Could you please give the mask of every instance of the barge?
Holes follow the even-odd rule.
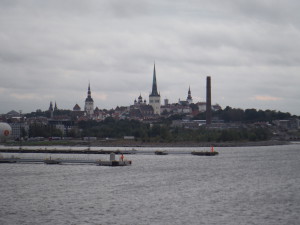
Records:
[[[160,150],[154,152],[156,156],[157,155],[167,155],[169,154],[165,151],[158,151]]]
[[[44,159],[32,158],[0,158],[0,163],[35,163],[54,164],[91,164],[101,166],[110,166],[114,167],[119,166],[129,166],[133,163],[132,162],[131,160],[125,160],[123,154],[118,161],[115,158],[115,154],[111,152],[110,156],[110,160],[100,160],[70,159],[62,159],[58,158],[56,159],[48,158]]]
[[[203,156],[215,156],[219,154],[218,152],[214,151],[195,151],[191,152],[192,155]]]

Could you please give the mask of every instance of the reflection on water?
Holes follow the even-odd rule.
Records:
[[[238,148],[219,148],[220,155],[213,157],[193,156],[189,154],[171,154],[164,156],[149,154],[126,155],[125,157],[133,161],[133,165],[129,167],[115,168],[90,165],[55,165],[33,164],[0,164],[0,196],[1,200],[0,209],[0,224],[265,224],[298,224],[300,212],[299,184],[300,180],[300,145],[295,145],[283,146]],[[166,150],[172,152],[192,152],[195,148],[147,148],[139,149],[135,148],[140,151]],[[69,157],[94,159],[95,157],[106,158],[106,155],[78,155],[68,156]],[[48,154],[26,154],[26,157],[37,157],[44,156],[48,158]],[[195,150],[206,150],[204,147]]]

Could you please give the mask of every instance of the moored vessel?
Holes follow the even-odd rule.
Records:
[[[162,151],[158,150],[154,152],[156,155],[167,155],[169,154],[165,151]]]
[[[213,151],[195,151],[191,152],[192,155],[205,156],[214,156],[219,154],[219,153],[215,151],[211,152]]]

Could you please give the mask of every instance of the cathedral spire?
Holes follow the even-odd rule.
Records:
[[[49,111],[53,111],[53,105],[51,100],[50,102]]]
[[[160,115],[161,106],[160,105],[160,95],[157,90],[157,86],[156,75],[155,63],[154,62],[153,78],[152,91],[150,95],[149,96],[149,105],[151,105],[153,109],[154,113],[155,114]]]
[[[50,103],[49,110],[50,114],[50,118],[53,118],[53,104],[51,100]]]
[[[94,114],[94,102],[91,96],[90,81],[88,87],[87,97],[85,101],[85,111],[87,116],[91,118]]]
[[[156,75],[155,62],[154,64],[153,77],[152,92],[150,95],[151,96],[161,96],[158,94],[157,87]]]
[[[89,82],[87,95],[86,102],[88,101],[89,102],[93,102],[93,100],[91,96],[91,93],[90,84]]]
[[[193,102],[191,94],[190,85],[189,88],[188,93],[187,100],[189,103],[190,104]]]
[[[90,84],[89,82],[88,89],[88,97],[92,97],[91,96]]]

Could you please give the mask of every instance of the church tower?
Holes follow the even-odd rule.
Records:
[[[55,111],[59,110],[58,109],[56,102],[55,100],[54,112]]]
[[[48,110],[50,113],[50,118],[53,118],[53,110],[54,112],[53,107],[52,101],[50,101],[50,105]]]
[[[149,106],[150,104],[153,108],[154,112],[154,114],[160,115],[160,95],[157,90],[156,72],[155,68],[155,64],[154,63],[153,80],[152,88],[152,92],[149,96]]]
[[[51,111],[53,111],[53,106],[52,101],[50,101],[50,105],[48,110]]]
[[[190,105],[191,103],[192,105],[193,101],[191,94],[190,85],[189,87],[188,94],[187,101]]]
[[[94,102],[91,96],[90,83],[89,83],[87,95],[87,97],[85,101],[85,106],[84,110],[85,110],[87,116],[89,117],[93,116],[94,112]]]

